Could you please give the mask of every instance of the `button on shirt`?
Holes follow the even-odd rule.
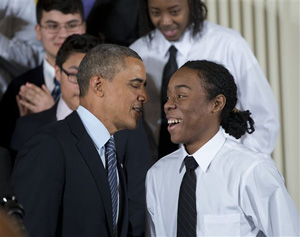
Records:
[[[279,126],[279,122],[278,107],[274,95],[268,82],[258,62],[249,46],[239,33],[233,30],[206,21],[202,32],[192,38],[190,29],[186,30],[183,35],[178,41],[170,42],[164,37],[160,31],[156,29],[153,33],[153,39],[149,42],[147,36],[139,39],[129,47],[135,50],[141,57],[145,65],[147,72],[147,90],[152,99],[144,106],[145,120],[150,127],[158,145],[158,140],[161,120],[160,117],[161,101],[160,96],[162,81],[163,70],[164,66],[168,60],[168,50],[172,43],[178,51],[176,57],[178,67],[182,66],[187,60],[201,60],[205,59],[220,63],[226,67],[232,74],[238,87],[238,92],[237,94],[239,103],[236,107],[243,110],[250,110],[255,123],[256,132],[250,135],[246,133],[240,141],[250,149],[270,154],[274,150],[278,136]],[[225,135],[228,138],[236,140],[234,137]]]
[[[299,216],[296,206],[285,188],[283,179],[272,160],[264,154],[251,151],[240,144],[224,137],[221,129],[212,139],[192,155],[200,166],[195,170],[197,178],[196,196],[197,220],[197,236],[255,236],[259,235],[274,236],[299,236]],[[147,173],[146,184],[147,216],[147,220],[151,236],[176,236],[177,222],[177,212],[178,198],[180,186],[185,170],[183,161],[187,154],[183,145],[181,148],[159,160]]]

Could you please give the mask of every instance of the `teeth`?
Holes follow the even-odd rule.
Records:
[[[170,119],[168,120],[168,124],[177,124],[183,121],[184,120]]]

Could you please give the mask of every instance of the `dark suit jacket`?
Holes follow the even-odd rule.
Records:
[[[3,197],[10,195],[10,196],[14,194],[10,185],[10,179],[12,167],[9,151],[6,149],[2,147],[0,147],[0,199],[1,201]]]
[[[29,82],[40,86],[45,83],[44,81],[43,68],[42,63],[41,65],[12,80],[7,89],[5,93],[0,101],[0,115],[1,113],[0,120],[0,146],[10,149],[10,144],[11,138],[15,125],[17,118],[20,117],[18,106],[16,100],[16,96],[19,92],[20,87],[27,82]]]
[[[128,236],[143,236],[144,232],[145,224],[145,177],[148,170],[152,164],[151,155],[147,141],[146,135],[142,121],[140,121],[138,128],[134,130],[124,130],[119,132],[114,135],[119,162],[123,164],[126,176],[128,192],[129,210],[129,221]],[[18,119],[12,140],[12,147],[17,150],[37,131],[42,127],[48,124],[56,121],[56,117],[57,103],[51,109],[38,113],[22,117]]]
[[[128,46],[136,40],[139,36],[138,28],[139,6],[139,0],[98,0],[94,5],[87,19],[87,33],[96,36],[100,34],[104,35],[106,43],[113,43]]]
[[[24,223],[28,231],[30,236],[112,236],[112,210],[110,192],[106,171],[91,138],[86,131],[77,113],[78,112],[74,112],[64,120],[56,122],[46,126],[30,138],[22,148],[18,154],[12,176],[12,184],[17,197],[24,207],[25,212]],[[128,202],[125,179],[120,165],[118,161],[119,180],[120,188],[120,202],[118,232],[120,236],[127,236],[128,220]]]

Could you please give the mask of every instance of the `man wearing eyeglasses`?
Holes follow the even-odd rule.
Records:
[[[42,111],[52,107],[60,94],[59,85],[55,77],[55,69],[54,69],[56,54],[63,43],[68,36],[74,34],[82,34],[86,32],[86,27],[83,16],[83,6],[81,0],[38,0],[36,9],[37,23],[36,27],[37,39],[41,41],[44,47],[45,55],[44,59],[41,65],[14,79],[9,85],[0,103],[0,128],[1,132],[0,139],[0,145],[9,149],[10,142],[12,133],[14,129],[17,118],[28,114]]]

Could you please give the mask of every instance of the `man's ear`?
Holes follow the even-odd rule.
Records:
[[[59,67],[60,66],[55,65],[55,76],[58,81],[61,82],[61,78],[62,74],[61,76],[61,71]]]
[[[226,103],[226,97],[222,94],[220,94],[216,96],[213,101],[213,108],[212,112],[214,113],[217,112],[222,111],[222,110],[224,107]]]
[[[104,89],[105,79],[99,75],[93,75],[90,80],[90,87],[91,89],[97,96],[102,97],[104,96]]]
[[[42,40],[41,31],[40,33],[41,28],[39,24],[36,24],[35,27],[36,34],[37,36],[37,40],[41,41]]]

